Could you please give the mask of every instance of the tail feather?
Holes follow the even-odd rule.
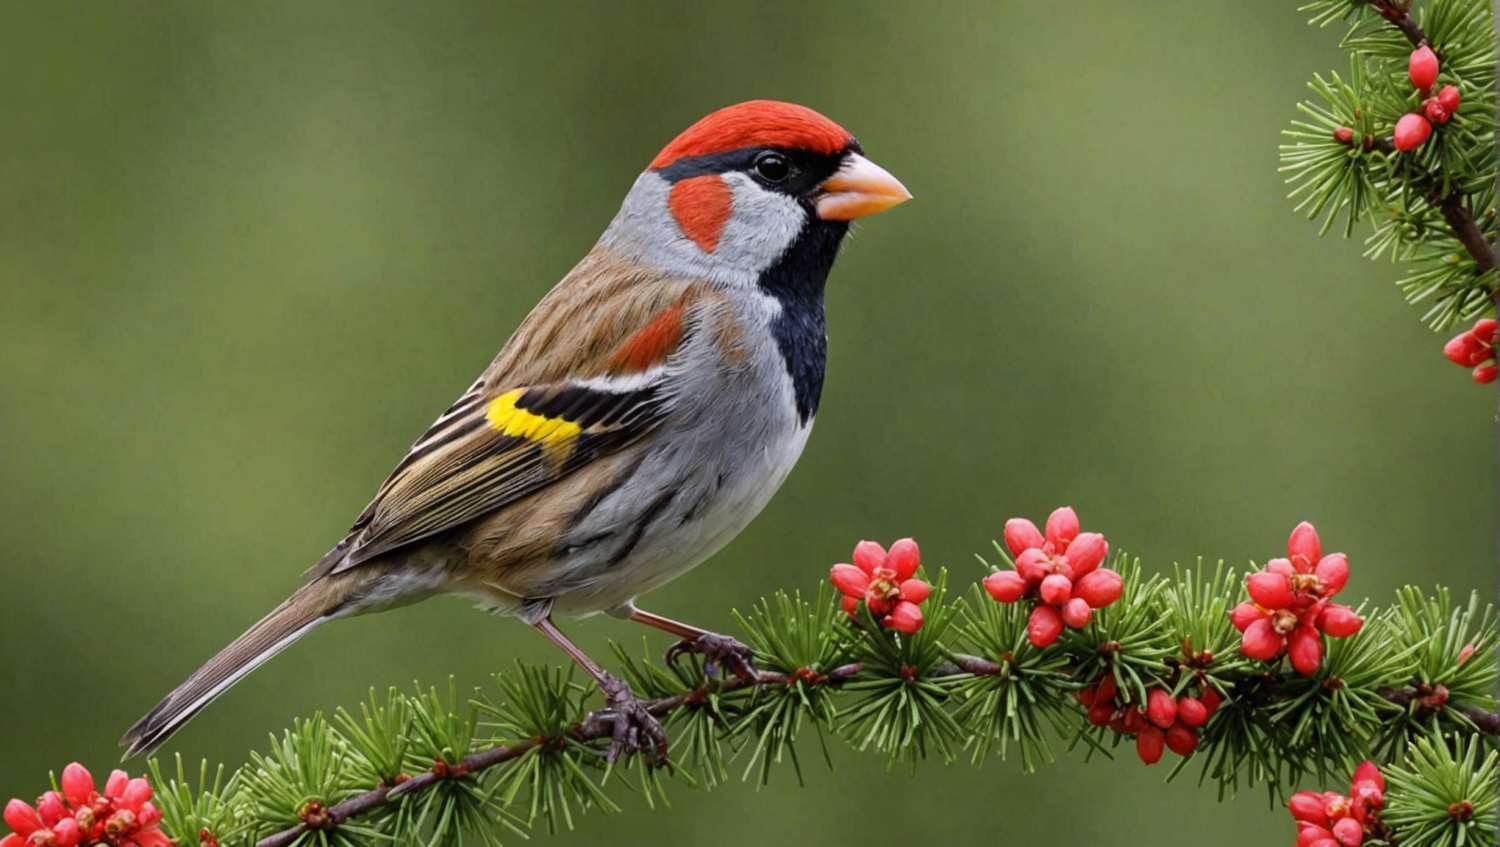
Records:
[[[197,713],[225,691],[264,662],[314,628],[334,616],[316,582],[304,586],[206,663],[125,733],[119,743],[129,746],[124,758],[153,752]]]

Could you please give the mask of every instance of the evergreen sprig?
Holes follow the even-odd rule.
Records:
[[[1177,570],[1174,577],[1145,574],[1136,560],[1117,552],[1112,565],[1125,577],[1121,600],[1046,648],[1028,638],[1026,603],[1000,604],[975,586],[958,597],[941,569],[924,607],[925,624],[912,636],[878,625],[862,606],[854,619],[843,613],[826,585],[810,596],[778,594],[735,616],[761,668],[755,679],[706,677],[701,659],[677,665],[616,649],[628,680],[665,724],[672,742],[666,768],[637,755],[606,765],[603,733],[585,729],[597,693],[557,668],[520,665],[496,677],[498,693],[464,695],[457,686],[375,697],[331,724],[318,717],[298,723],[229,779],[205,766],[191,785],[179,761],[174,775],[153,764],[166,830],[182,844],[196,844],[200,830],[226,844],[303,845],[498,843],[531,827],[570,828],[584,811],[618,812],[621,789],[656,804],[674,774],[703,789],[719,786],[736,770],[747,780],[765,781],[780,763],[802,774],[798,738],[812,726],[823,749],[833,740],[915,767],[927,758],[1014,759],[1028,772],[1053,759],[1057,745],[1107,753],[1123,736],[1087,722],[1075,696],[1109,677],[1124,709],[1143,708],[1154,688],[1179,696],[1213,689],[1225,698],[1201,730],[1201,746],[1171,769],[1168,779],[1198,760],[1201,780],[1214,780],[1224,795],[1263,782],[1274,799],[1307,777],[1332,785],[1375,750],[1405,762],[1390,788],[1391,831],[1424,847],[1459,847],[1493,828],[1497,808],[1483,793],[1497,778],[1493,684],[1500,678],[1495,612],[1476,597],[1456,605],[1446,590],[1403,589],[1390,609],[1365,612],[1367,626],[1351,638],[1332,640],[1319,671],[1307,677],[1242,655],[1227,612],[1244,599],[1243,578],[1221,565]],[[1464,822],[1435,814],[1437,799],[1458,807]]]
[[[1321,218],[1320,235],[1339,225],[1345,237],[1352,236],[1356,222],[1371,219],[1366,255],[1411,265],[1400,284],[1409,302],[1426,304],[1425,321],[1438,331],[1492,312],[1497,294],[1496,211],[1495,32],[1486,0],[1432,0],[1413,10],[1409,0],[1319,0],[1301,7],[1319,27],[1342,21],[1349,26],[1340,46],[1349,53],[1349,75],[1316,76],[1309,86],[1317,98],[1298,104],[1303,117],[1284,133],[1291,142],[1281,147],[1282,168],[1298,210],[1311,219]],[[1401,116],[1423,114],[1425,93],[1417,90],[1408,76],[1408,60],[1413,48],[1429,46],[1440,60],[1439,86],[1453,85],[1461,97],[1458,108],[1413,149],[1400,150],[1393,131]]]

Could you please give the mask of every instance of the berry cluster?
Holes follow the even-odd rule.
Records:
[[[1047,520],[1045,536],[1031,521],[1021,518],[1010,519],[1005,525],[1004,536],[1014,562],[1015,570],[995,572],[984,580],[984,587],[996,601],[1011,604],[1025,598],[1036,599],[1028,624],[1028,639],[1039,648],[1049,646],[1059,638],[1065,625],[1078,629],[1090,623],[1094,609],[1110,605],[1120,598],[1123,585],[1122,577],[1113,570],[1099,567],[1108,552],[1108,544],[1100,533],[1079,533],[1078,517],[1070,507],[1062,507],[1053,512]]]
[[[860,602],[864,602],[874,618],[886,626],[907,634],[917,633],[923,623],[923,615],[919,605],[928,597],[930,590],[928,583],[914,577],[920,563],[919,549],[914,539],[904,538],[895,542],[888,552],[878,542],[861,541],[853,551],[854,564],[836,564],[831,568],[830,579],[842,595],[842,607],[851,617],[855,617]]]
[[[4,809],[4,820],[15,832],[0,840],[0,847],[73,847],[104,844],[113,847],[171,847],[171,841],[157,827],[163,815],[151,802],[152,788],[144,777],[132,779],[122,770],[113,771],[107,781],[102,796],[96,789],[94,777],[76,761],[64,769],[61,782],[62,792],[48,791],[40,797],[34,807],[19,799],[11,799]]]
[[[1472,377],[1475,382],[1485,384],[1495,382],[1497,375],[1494,347],[1497,331],[1497,322],[1492,319],[1481,319],[1470,329],[1450,339],[1444,347],[1444,353],[1450,361],[1463,367],[1472,367]]]
[[[1135,736],[1137,754],[1146,765],[1156,764],[1162,757],[1164,747],[1184,757],[1196,751],[1200,740],[1198,732],[1222,702],[1222,696],[1211,686],[1203,685],[1201,696],[1195,697],[1187,694],[1174,698],[1167,689],[1160,687],[1150,688],[1144,709],[1138,704],[1117,702],[1118,690],[1114,675],[1106,674],[1095,684],[1078,691],[1075,696],[1087,708],[1086,718],[1095,727],[1108,727],[1121,734]]]
[[[1432,125],[1446,123],[1459,107],[1461,99],[1459,89],[1452,85],[1446,85],[1434,96],[1431,91],[1437,80],[1440,68],[1437,56],[1428,46],[1422,45],[1412,52],[1409,59],[1408,72],[1412,85],[1421,92],[1424,98],[1420,113],[1414,112],[1403,115],[1396,124],[1393,137],[1394,146],[1401,151],[1414,150],[1431,136]]]
[[[1242,634],[1241,652],[1252,659],[1271,661],[1288,652],[1294,669],[1310,677],[1321,665],[1324,647],[1321,634],[1343,639],[1360,631],[1363,621],[1350,608],[1328,601],[1343,589],[1349,577],[1348,559],[1341,552],[1322,556],[1320,540],[1314,526],[1304,521],[1293,530],[1288,542],[1288,557],[1268,561],[1264,570],[1247,576],[1246,587],[1252,602],[1242,603],[1230,612],[1231,621]]]
[[[1332,792],[1318,793],[1310,791],[1297,792],[1287,805],[1298,826],[1297,847],[1358,847],[1367,835],[1381,836],[1382,829],[1377,818],[1384,800],[1385,781],[1378,768],[1371,761],[1365,761],[1354,772],[1349,796]]]

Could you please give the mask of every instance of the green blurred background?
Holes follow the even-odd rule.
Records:
[[[1293,524],[1306,517],[1355,564],[1349,595],[1385,601],[1405,581],[1493,592],[1495,575],[1494,393],[1471,385],[1391,284],[1399,270],[1360,259],[1358,244],[1323,239],[1292,211],[1276,170],[1276,144],[1311,73],[1345,65],[1335,32],[1307,28],[1292,2],[802,3],[33,3],[6,0],[0,36],[0,549],[0,797],[36,795],[47,771],[74,759],[106,771],[122,729],[299,583],[297,574],[335,542],[410,441],[471,381],[530,307],[593,243],[639,170],[672,135],[714,107],[758,96],[805,102],[849,128],[917,199],[864,225],[842,255],[827,292],[832,356],[818,428],[799,467],[762,516],[718,558],[649,598],[655,612],[729,628],[731,610],[779,588],[811,587],[862,538],[917,537],[929,566],[946,565],[965,581],[1006,518],[1073,504],[1086,525],[1160,569],[1204,555],[1239,564],[1278,555]],[[1224,847],[1290,841],[1291,825],[1257,793],[1223,806],[1190,779],[1163,787],[1166,766],[1072,760],[1030,777],[1014,762],[924,766],[918,778],[841,749],[834,773],[811,767],[804,788],[785,767],[768,788],[675,789],[672,808],[584,818],[576,831],[538,840],[555,844],[938,843],[1195,844],[1208,831]],[[320,630],[241,684],[179,735],[168,750],[235,763],[294,717],[359,701],[371,685],[485,681],[515,658],[556,663],[560,655],[526,628],[442,599]],[[641,632],[594,618],[570,627],[586,648]]]

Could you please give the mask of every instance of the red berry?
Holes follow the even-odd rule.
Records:
[[[1481,363],[1493,355],[1491,348],[1485,346],[1475,332],[1470,330],[1453,337],[1444,345],[1444,355],[1457,365],[1467,367],[1472,367]]]
[[[1317,565],[1315,572],[1318,579],[1318,589],[1320,596],[1326,598],[1331,597],[1341,592],[1347,583],[1349,575],[1349,568],[1347,557],[1341,553],[1333,553],[1323,558]]]
[[[1285,646],[1285,638],[1276,632],[1269,618],[1263,618],[1251,624],[1245,631],[1242,637],[1241,652],[1249,658],[1264,661],[1268,661],[1277,657]]]
[[[1071,507],[1059,507],[1049,517],[1046,524],[1046,540],[1052,542],[1055,550],[1059,552],[1064,551],[1079,534],[1079,522],[1075,512]]]
[[[65,818],[52,828],[56,847],[76,847],[80,842],[82,835],[80,828],[76,820],[72,818]],[[137,845],[149,844],[148,840],[153,833],[143,832],[137,836]]]
[[[899,586],[901,599],[912,603],[921,604],[930,595],[931,587],[926,581],[918,579],[908,579]]]
[[[1336,844],[1332,832],[1325,827],[1310,823],[1299,822],[1298,827],[1297,847],[1311,847],[1312,844],[1325,841],[1329,844]]]
[[[1148,692],[1147,709],[1147,716],[1150,722],[1164,730],[1169,728],[1177,721],[1177,703],[1165,688],[1153,688]]]
[[[1287,551],[1288,558],[1298,573],[1310,573],[1321,558],[1321,544],[1317,531],[1311,523],[1303,520],[1292,532],[1288,540]]]
[[[95,791],[95,782],[89,771],[76,761],[65,767],[62,774],[61,783],[64,795],[68,802],[76,809],[88,804],[88,795]]]
[[[1086,574],[1075,582],[1072,588],[1073,597],[1082,599],[1092,608],[1101,608],[1111,605],[1120,598],[1123,588],[1123,578],[1115,571],[1105,568],[1099,568]]]
[[[1049,556],[1039,548],[1031,548],[1022,552],[1015,560],[1015,568],[1029,583],[1036,584],[1041,582],[1048,574]]]
[[[1180,723],[1175,723],[1165,731],[1165,743],[1169,749],[1181,756],[1188,756],[1196,750],[1199,744],[1199,736],[1195,731]]]
[[[1251,602],[1240,604],[1229,612],[1231,622],[1236,629],[1243,633],[1253,622],[1266,618],[1266,613]]]
[[[1386,787],[1386,783],[1382,773],[1372,761],[1367,760],[1354,769],[1351,783],[1372,782],[1383,792]]]
[[[1323,655],[1323,646],[1320,634],[1316,628],[1306,625],[1298,625],[1288,637],[1288,651],[1293,667],[1304,676],[1312,676],[1320,667]]]
[[[1487,384],[1495,382],[1498,374],[1496,365],[1489,365],[1475,368],[1472,372],[1472,378],[1476,383],[1483,384]]]
[[[1408,113],[1399,119],[1394,130],[1393,142],[1397,150],[1408,151],[1415,149],[1427,140],[1431,133],[1431,125],[1424,116],[1414,113]]]
[[[1162,756],[1165,738],[1162,731],[1154,726],[1147,726],[1139,731],[1136,737],[1136,747],[1138,755],[1145,764],[1152,765],[1160,761]]]
[[[1023,518],[1014,518],[1007,521],[1004,530],[1004,537],[1013,558],[1018,556],[1027,549],[1040,548],[1045,544],[1042,534],[1031,521]]]
[[[62,819],[69,816],[61,794],[54,791],[47,791],[38,801],[36,808],[39,816],[45,826],[52,827]]]
[[[1044,648],[1054,643],[1063,631],[1064,623],[1060,614],[1056,608],[1048,605],[1039,605],[1033,609],[1028,622],[1028,638],[1033,645],[1039,648]]]
[[[1209,719],[1209,712],[1202,700],[1186,695],[1177,699],[1177,719],[1185,725],[1194,728],[1202,726]]]
[[[883,546],[876,542],[867,540],[859,542],[854,551],[854,564],[866,573],[872,575],[876,569],[885,566],[887,554]]]
[[[1279,574],[1264,572],[1249,574],[1246,581],[1247,590],[1252,600],[1262,608],[1274,610],[1289,608],[1297,600],[1290,580]]]
[[[1141,709],[1132,706],[1126,709],[1123,720],[1126,733],[1137,733],[1149,727],[1149,723],[1144,713]]]
[[[1021,599],[1029,587],[1024,577],[1015,571],[1000,571],[990,575],[983,580],[984,589],[996,600],[1003,603],[1013,603]]]
[[[919,606],[911,602],[905,601],[899,601],[892,612],[883,619],[883,625],[897,630],[908,635],[916,633],[923,624],[923,615]],[[149,798],[149,785],[147,789]]]
[[[1461,97],[1459,89],[1452,85],[1446,85],[1437,93],[1437,100],[1450,115],[1457,111],[1461,101]]]
[[[1320,826],[1327,826],[1329,821],[1324,800],[1321,795],[1310,791],[1299,791],[1294,794],[1287,805],[1295,820],[1311,823]]]
[[[868,589],[870,581],[869,574],[860,568],[850,564],[837,564],[832,566],[830,573],[831,582],[843,595],[858,598],[862,597]]]
[[[1106,675],[1099,683],[1096,690],[1096,702],[1108,704],[1113,704],[1117,692],[1117,683],[1112,675]]]
[[[35,809],[20,799],[11,799],[4,808],[3,819],[16,833],[26,837],[35,831],[43,828],[43,822]]]
[[[1439,124],[1446,123],[1450,117],[1449,113],[1436,98],[1429,98],[1423,102],[1422,106],[1423,110],[1423,115],[1432,123]]]
[[[1108,543],[1100,533],[1079,533],[1068,546],[1066,554],[1073,579],[1077,579],[1095,570],[1108,554]]]
[[[1208,716],[1211,717],[1223,701],[1223,698],[1216,688],[1210,685],[1205,685],[1200,696],[1200,697],[1207,711]]]
[[[1351,144],[1353,139],[1354,134],[1352,128],[1340,126],[1334,132],[1334,139],[1340,143],[1347,145]]]
[[[1317,628],[1332,637],[1341,638],[1349,637],[1357,633],[1362,627],[1363,620],[1349,608],[1343,605],[1330,603],[1323,608],[1318,617],[1316,623]]]
[[[1493,346],[1497,333],[1497,327],[1500,327],[1496,320],[1492,319],[1479,319],[1469,332],[1481,343],[1488,346]]]
[[[1422,45],[1412,52],[1409,59],[1409,76],[1414,87],[1425,92],[1431,88],[1436,81],[1439,71],[1439,62],[1434,52],[1428,46]]]
[[[918,545],[912,538],[903,538],[893,543],[887,556],[886,566],[894,570],[896,581],[904,581],[913,577],[920,564],[920,557]]]
[[[1081,598],[1075,597],[1063,605],[1061,612],[1064,622],[1071,628],[1082,628],[1090,622],[1092,617],[1092,610],[1086,601]]]
[[[1337,841],[1345,847],[1358,847],[1362,840],[1363,831],[1358,821],[1351,817],[1342,819],[1334,823],[1332,830]]]
[[[1096,701],[1097,689],[1092,687],[1086,687],[1075,692],[1074,696],[1080,704],[1086,707],[1092,707]]]
[[[1072,582],[1068,577],[1061,574],[1051,574],[1043,579],[1040,586],[1040,596],[1043,602],[1053,605],[1060,606],[1070,600],[1072,588]]]
[[[1115,708],[1112,704],[1097,702],[1087,710],[1087,719],[1090,724],[1097,727],[1107,725],[1114,715]]]

